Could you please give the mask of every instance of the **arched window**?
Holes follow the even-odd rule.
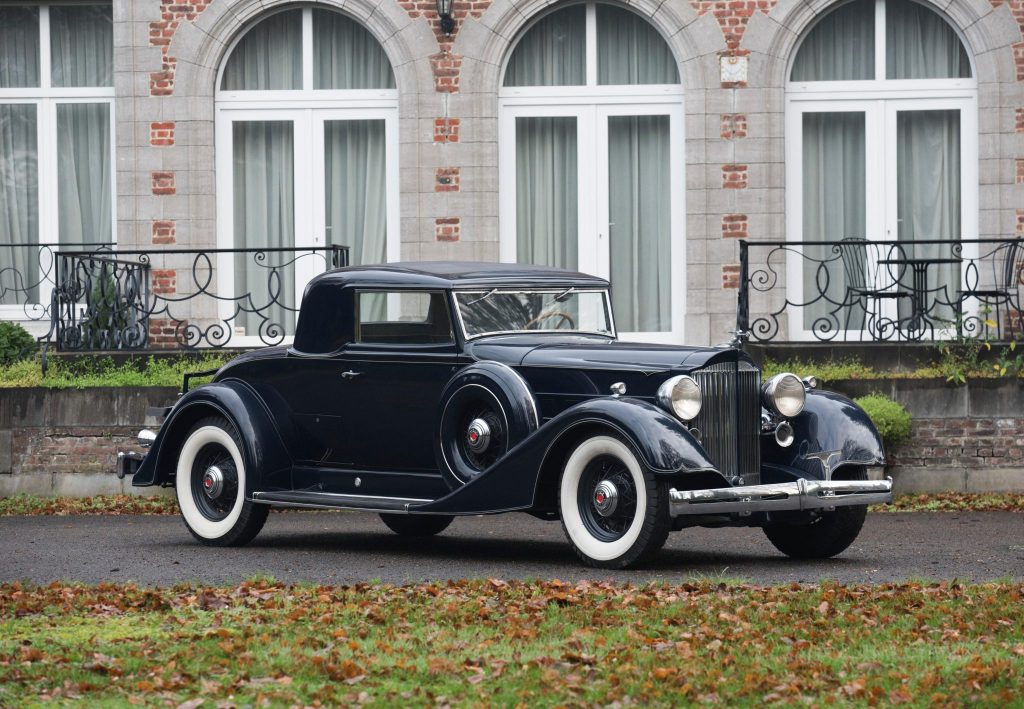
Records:
[[[85,243],[111,243],[114,239],[113,205],[114,107],[112,6],[108,4],[5,4],[0,5],[0,314],[6,319],[37,319],[42,310],[31,306],[49,302],[49,292],[41,292],[44,279],[53,282],[52,259],[40,244],[79,245]]]
[[[681,338],[684,303],[683,110],[678,64],[663,37],[646,19],[626,8],[603,2],[566,5],[538,18],[522,33],[507,61],[500,96],[501,116],[500,155],[502,260],[575,268],[611,278],[618,331],[668,341]]]
[[[830,11],[808,30],[794,54],[787,86],[787,231],[791,240],[808,242],[853,240],[897,241],[906,258],[928,258],[949,252],[949,247],[915,242],[969,239],[977,237],[977,90],[969,56],[957,31],[931,7],[911,0],[854,0]],[[928,290],[955,293],[961,281],[958,264],[937,264],[929,270]],[[807,337],[815,320],[827,314],[826,300],[805,310],[803,320],[790,323],[792,338]],[[813,265],[804,266],[801,283],[791,283],[802,303],[813,299],[820,280]],[[911,299],[885,299],[883,318],[906,319]],[[830,277],[828,299],[841,302],[850,274],[836,273]],[[864,311],[844,313],[840,326],[852,331],[868,327]],[[828,246],[808,246],[803,249],[812,259],[827,258]]]
[[[350,247],[351,264],[384,262],[398,258],[397,93],[393,69],[382,47],[366,28],[346,15],[327,9],[303,7],[283,10],[265,17],[243,33],[229,52],[218,79],[217,106],[218,182],[218,243],[223,247],[249,248],[342,245]],[[268,289],[265,270],[251,258],[239,257],[220,277],[231,280],[231,292],[263,295]],[[285,287],[297,303],[306,282],[315,274],[315,259],[300,259],[287,273]],[[274,321],[294,325],[287,313],[277,313]],[[247,323],[244,313],[238,320],[243,328],[260,323],[258,317]]]

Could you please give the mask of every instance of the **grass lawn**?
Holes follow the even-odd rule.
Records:
[[[0,707],[76,702],[90,706],[161,705],[176,707],[256,705],[548,705],[722,703],[757,706],[769,703],[959,705],[1020,703],[1024,677],[1023,584],[751,587],[704,582],[675,587],[593,583],[475,581],[397,587],[375,584],[340,587],[285,586],[264,578],[225,588],[140,589],[129,586],[0,586]]]
[[[79,498],[19,495],[0,499],[0,517],[22,515],[122,515],[143,514],[174,515],[178,513],[176,499],[171,496],[140,496],[116,495]],[[974,511],[1024,511],[1024,493],[937,493],[929,494],[897,496],[892,504],[871,506],[871,512]]]

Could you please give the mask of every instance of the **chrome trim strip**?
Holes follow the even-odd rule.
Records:
[[[800,479],[796,482],[688,491],[670,490],[670,515],[674,517],[682,515],[727,514],[748,514],[754,512],[793,511],[823,509],[845,506],[892,502],[892,478],[880,481],[820,481]]]

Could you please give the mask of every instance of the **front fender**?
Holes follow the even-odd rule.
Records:
[[[542,473],[560,449],[559,444],[572,440],[574,435],[594,426],[615,431],[632,444],[646,467],[656,474],[692,473],[717,470],[682,423],[661,409],[637,399],[608,397],[591,399],[571,407],[548,421],[512,449],[489,469],[441,499],[422,505],[410,507],[410,511],[441,514],[473,514],[527,509],[534,506]]]
[[[762,438],[762,463],[785,466],[796,470],[810,478],[824,480],[830,478],[832,471],[845,464],[871,466],[885,465],[883,444],[876,428],[866,413],[850,399],[834,392],[808,390],[803,412],[790,421],[794,429],[795,441],[789,448],[780,448],[771,436]]]
[[[149,451],[132,480],[133,486],[165,485],[173,479],[177,463],[177,455],[186,435],[195,423],[209,415],[221,415],[230,421],[242,439],[242,451],[247,473],[247,496],[254,490],[290,489],[290,480],[292,461],[264,403],[253,389],[238,379],[228,379],[199,387],[188,392],[177,401],[161,427]]]

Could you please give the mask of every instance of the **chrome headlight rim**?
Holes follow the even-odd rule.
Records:
[[[661,384],[657,393],[657,400],[661,406],[681,420],[686,422],[693,421],[700,413],[702,406],[702,391],[700,386],[694,378],[688,375],[678,375],[670,378]]]
[[[806,401],[806,393],[804,382],[793,373],[785,372],[774,375],[762,384],[762,397],[764,406],[777,414],[786,418],[792,418],[798,415],[803,411]]]

